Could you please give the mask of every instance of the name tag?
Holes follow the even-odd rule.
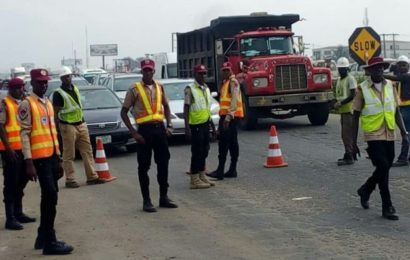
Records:
[[[48,125],[48,118],[46,115],[45,117],[41,117],[41,121],[42,125]]]

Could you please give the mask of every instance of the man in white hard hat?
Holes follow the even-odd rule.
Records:
[[[337,66],[340,77],[337,82],[335,89],[336,102],[334,103],[334,107],[335,111],[341,115],[341,133],[345,151],[343,158],[339,159],[337,163],[339,165],[349,165],[353,164],[355,159],[355,155],[353,145],[352,118],[353,120],[352,109],[352,101],[354,97],[356,88],[357,88],[357,83],[354,77],[349,74],[349,63],[348,58],[342,57],[337,60]]]
[[[400,101],[399,105],[401,114],[407,131],[410,129],[410,84],[409,61],[409,57],[403,55],[398,58],[396,65],[396,75],[385,75],[386,79],[392,80],[397,82],[397,90]],[[405,166],[409,165],[409,141],[407,137],[402,137],[402,141],[401,152],[396,162],[393,163],[393,167]]]
[[[58,130],[62,137],[63,151],[63,166],[66,178],[66,188],[78,188],[79,186],[75,179],[74,162],[76,149],[80,152],[84,165],[88,185],[106,183],[104,179],[99,178],[96,172],[93,157],[92,149],[87,126],[84,120],[80,95],[78,88],[72,84],[72,74],[71,69],[67,67],[63,67],[59,75],[62,83],[61,87],[54,92],[53,97],[53,105],[55,112],[58,116],[56,119],[56,123],[58,126]]]

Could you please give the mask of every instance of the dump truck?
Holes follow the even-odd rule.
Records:
[[[266,13],[257,13],[252,15],[220,17],[211,21],[210,26],[183,33],[177,33],[177,73],[180,78],[193,78],[192,68],[196,64],[205,64],[209,70],[205,81],[212,90],[217,90],[222,81],[220,73],[220,68],[224,62],[230,62],[234,73],[240,81],[245,115],[240,124],[245,129],[251,129],[255,127],[259,118],[274,118],[283,119],[301,115],[307,115],[311,125],[323,125],[327,123],[329,112],[329,103],[333,98],[331,71],[327,68],[313,66],[311,59],[297,52],[291,25],[301,20],[298,14],[270,15]]]

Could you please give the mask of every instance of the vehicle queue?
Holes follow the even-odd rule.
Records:
[[[104,184],[95,174],[90,156],[91,143],[83,112],[88,107],[82,96],[82,91],[73,84],[71,72],[64,68],[60,75],[61,87],[57,91],[60,96],[60,101],[49,100],[46,94],[50,78],[47,70],[39,68],[30,71],[32,91],[27,97],[24,93],[24,81],[16,79],[10,82],[8,94],[3,100],[0,115],[0,133],[5,182],[6,229],[19,230],[23,228],[22,224],[36,221],[22,212],[22,198],[23,190],[28,180],[39,181],[42,195],[40,223],[34,249],[42,249],[44,254],[67,254],[72,252],[74,248],[65,242],[57,240],[54,227],[58,194],[58,180],[70,171],[70,176],[66,176],[66,186],[72,188],[79,187],[73,184],[74,174],[72,170],[73,149],[79,149],[87,169],[87,184]],[[346,145],[346,154],[339,165],[347,165],[360,154],[357,145],[357,131],[360,120],[369,147],[367,151],[376,169],[366,183],[358,190],[361,206],[365,209],[369,208],[369,196],[378,184],[381,192],[383,206],[382,216],[390,220],[399,220],[391,201],[388,181],[390,168],[394,158],[394,129],[399,128],[403,139],[409,138],[398,105],[407,100],[406,91],[402,90],[399,97],[391,82],[384,77],[383,72],[387,65],[380,56],[371,59],[365,69],[370,77],[358,86],[353,99],[350,93],[354,86],[343,82],[345,65],[343,61],[338,62],[342,79],[338,82],[339,94],[334,107],[338,109],[343,108],[343,113],[352,113],[350,131],[342,128],[345,134],[350,132],[352,141]],[[192,68],[196,79],[182,84],[184,132],[191,142],[191,161],[190,170],[191,178],[190,189],[200,189],[215,186],[214,180],[221,180],[228,177],[234,178],[238,176],[236,165],[239,155],[236,124],[244,115],[239,84],[232,72],[230,63],[224,63],[221,69],[224,80],[220,89],[220,101],[217,120],[214,112],[212,94],[202,79],[207,70],[204,65],[198,64]],[[133,82],[127,90],[120,112],[121,118],[136,146],[138,165],[138,173],[144,212],[157,212],[150,197],[148,172],[151,164],[152,154],[157,165],[157,177],[160,192],[159,207],[175,208],[179,207],[168,195],[168,165],[171,155],[169,151],[167,137],[172,135],[173,129],[172,113],[166,87],[153,79],[155,65],[152,60],[146,59],[141,62],[142,76],[140,81]],[[209,148],[209,131],[216,133],[215,121],[218,121],[219,143],[219,167],[206,177],[206,160]],[[228,149],[231,156],[231,163],[228,172],[223,171]],[[63,153],[60,152],[59,134],[63,136]],[[11,169],[18,169],[18,174],[10,174]],[[404,77],[393,79],[404,82]]]

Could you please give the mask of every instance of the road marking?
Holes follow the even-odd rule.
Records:
[[[294,198],[291,200],[296,201],[305,200],[312,199],[312,197],[297,197],[299,198]]]

